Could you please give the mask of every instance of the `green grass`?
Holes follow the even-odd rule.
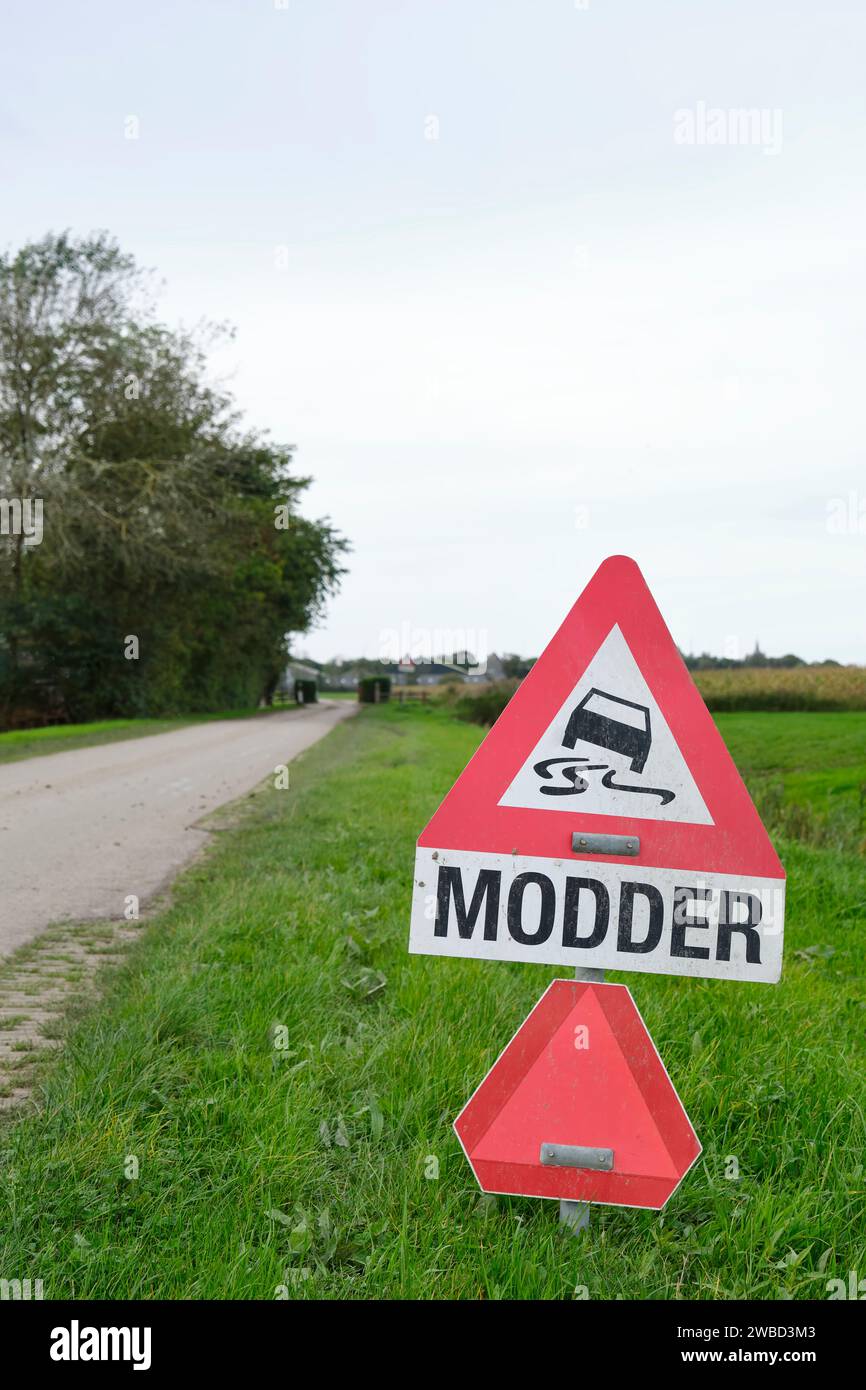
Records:
[[[0,733],[0,764],[63,751],[153,735],[211,720],[264,717],[276,711],[251,710],[247,709],[163,719],[148,718],[105,720],[79,724],[54,725],[36,729],[13,730]]]
[[[752,772],[776,771],[786,773],[805,769],[838,768],[857,766],[866,777],[866,714],[859,712],[839,712],[828,715],[823,712],[755,712],[719,714],[714,718],[741,771],[746,777]]]
[[[789,839],[779,844],[790,878],[784,981],[774,986],[631,975],[628,982],[705,1147],[702,1158],[662,1214],[596,1207],[589,1231],[577,1239],[559,1231],[556,1203],[481,1196],[450,1128],[454,1117],[556,969],[408,956],[406,944],[414,838],[476,746],[482,733],[426,706],[367,708],[293,765],[291,792],[263,790],[246,803],[246,815],[178,885],[173,906],[146,929],[97,1008],[90,1007],[73,1027],[65,1052],[46,1070],[40,1111],[0,1127],[0,1277],[43,1278],[46,1297],[261,1298],[473,1298],[641,1298],[824,1297],[827,1280],[866,1270],[864,1229],[866,862],[860,855]],[[798,776],[803,752],[784,748],[809,717],[760,715],[719,719],[747,776]],[[866,721],[848,727],[826,713],[810,734],[823,765],[854,766]]]
[[[765,821],[775,833],[789,834],[812,845],[861,852],[866,846],[866,714],[858,712],[822,713],[778,713],[722,714],[715,717]]]
[[[70,749],[86,747],[159,733],[184,726],[191,721],[182,719],[118,719],[79,724],[56,725],[43,728],[15,730],[0,733],[0,763],[49,754]]]

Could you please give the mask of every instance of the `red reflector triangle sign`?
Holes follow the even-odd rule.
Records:
[[[698,1139],[630,994],[624,986],[554,980],[455,1121],[454,1128],[482,1191],[659,1209],[663,1206],[702,1151]]]
[[[604,561],[417,841],[410,952],[772,982],[781,976],[785,872],[710,714],[690,676],[636,564],[624,556]]]

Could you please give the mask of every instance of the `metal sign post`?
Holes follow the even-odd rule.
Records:
[[[591,1216],[591,1204],[560,1199],[560,1223],[575,1235],[589,1228]],[[604,983],[606,972],[602,969],[594,969],[577,967],[574,972],[576,980],[592,983]],[[599,1164],[586,1164],[582,1166],[602,1166]],[[609,1154],[613,1151],[603,1151]]]

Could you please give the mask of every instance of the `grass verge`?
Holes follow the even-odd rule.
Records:
[[[480,731],[427,706],[367,708],[292,765],[291,791],[262,790],[246,803],[247,813],[177,885],[172,906],[145,929],[101,1001],[71,1022],[66,1049],[45,1071],[37,1110],[0,1127],[0,1277],[43,1279],[46,1298],[633,1298],[823,1298],[828,1279],[866,1268],[864,1230],[866,866],[861,855],[787,840],[780,845],[789,875],[789,921],[783,982],[778,987],[648,976],[615,976],[629,984],[704,1145],[704,1155],[663,1214],[597,1207],[589,1232],[577,1240],[559,1231],[555,1203],[480,1196],[450,1127],[453,1118],[557,969],[407,956],[406,939],[414,838],[480,740]],[[734,754],[763,776],[767,741],[747,723],[726,732]]]
[[[211,714],[162,719],[122,719],[97,721],[81,724],[53,725],[37,729],[12,730],[0,733],[0,764],[72,749],[104,744],[166,732],[198,723],[215,720],[266,717],[277,710],[232,710]]]

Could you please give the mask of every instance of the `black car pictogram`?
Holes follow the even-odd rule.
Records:
[[[648,757],[652,741],[649,708],[610,694],[593,687],[571,713],[562,742],[564,747],[574,749],[580,739],[630,758],[631,772],[642,773]],[[630,722],[622,717],[625,708],[637,712],[637,722]]]

